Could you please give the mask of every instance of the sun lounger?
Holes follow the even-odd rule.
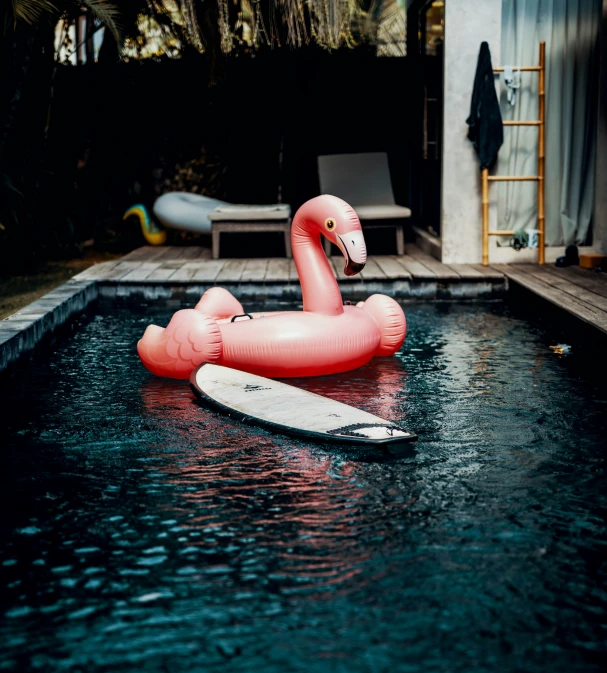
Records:
[[[396,246],[398,255],[404,255],[404,240],[403,225],[411,215],[410,209],[396,204],[393,192],[388,162],[387,153],[361,153],[357,154],[344,154],[324,155],[318,156],[318,171],[321,193],[331,194],[340,197],[351,205],[356,212],[364,229],[370,226],[377,227],[394,227],[396,231]],[[325,239],[325,251],[330,254],[331,244]]]

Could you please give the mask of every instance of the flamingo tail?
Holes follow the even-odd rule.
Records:
[[[159,376],[178,379],[188,379],[194,368],[205,362],[216,362],[222,355],[222,340],[219,326],[212,318],[193,309],[185,309],[176,312],[165,329],[155,325],[149,325],[137,346],[137,351],[142,362],[149,371]]]

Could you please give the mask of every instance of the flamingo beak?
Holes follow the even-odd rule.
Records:
[[[336,243],[339,248],[346,259],[346,265],[344,269],[345,276],[352,276],[358,273],[364,268],[367,258],[366,246],[362,230],[354,230],[342,235],[336,234]]]

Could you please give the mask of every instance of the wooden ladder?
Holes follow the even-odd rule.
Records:
[[[503,121],[503,126],[537,126],[539,131],[538,146],[538,166],[537,175],[531,176],[490,176],[488,168],[482,169],[482,266],[489,266],[489,236],[513,236],[515,232],[510,230],[489,230],[489,182],[518,181],[534,181],[538,183],[538,213],[537,218],[538,240],[538,264],[543,265],[545,261],[545,228],[544,203],[545,117],[545,42],[541,41],[539,45],[539,66],[525,66],[517,68],[522,72],[539,72],[539,119],[523,121]],[[492,70],[498,74],[504,71],[504,67],[497,67]]]

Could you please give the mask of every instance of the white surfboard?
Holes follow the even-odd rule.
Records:
[[[224,413],[242,422],[263,427],[275,432],[323,442],[380,445],[416,441],[416,435],[389,421],[353,407],[281,382],[229,368],[212,364],[204,364],[195,370],[190,377],[191,386],[195,394],[206,406]]]

